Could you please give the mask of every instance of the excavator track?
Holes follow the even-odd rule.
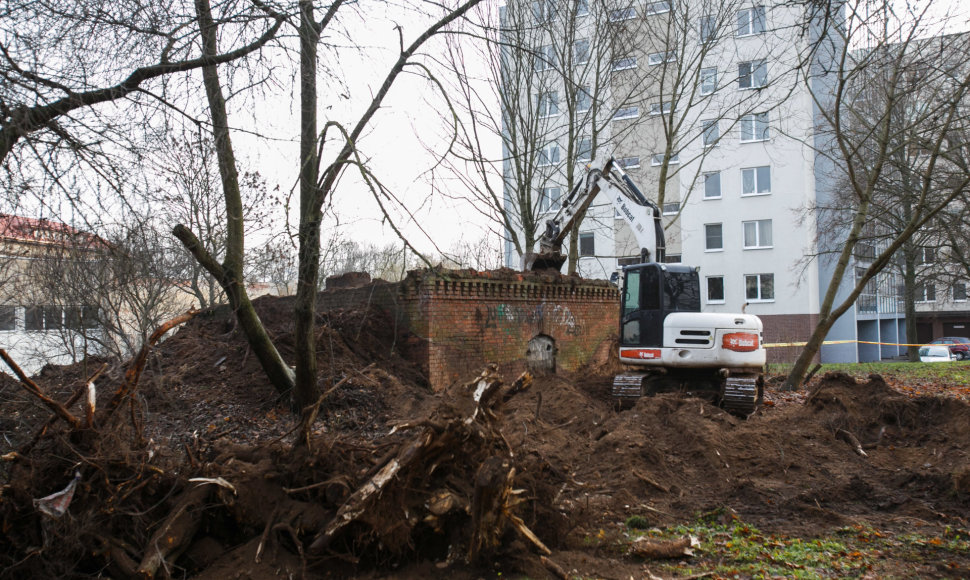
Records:
[[[746,417],[754,413],[761,406],[763,398],[763,387],[760,377],[753,375],[747,376],[732,376],[727,378],[724,383],[721,396],[721,405],[726,411],[739,416]]]

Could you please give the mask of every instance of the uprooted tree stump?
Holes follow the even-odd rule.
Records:
[[[508,525],[545,553],[549,551],[513,512],[513,451],[495,426],[496,411],[509,397],[528,388],[533,379],[526,372],[505,391],[493,365],[475,379],[446,392],[428,419],[395,426],[394,431],[411,433],[339,508],[334,518],[317,533],[309,549],[309,555],[319,557],[338,550],[336,542],[357,547],[375,546],[392,553],[405,551],[418,542],[415,538],[423,533],[445,534],[451,544],[448,550],[450,560],[465,552],[472,562],[496,549]],[[458,543],[466,545],[468,550],[458,549]]]

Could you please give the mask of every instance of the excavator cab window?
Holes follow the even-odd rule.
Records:
[[[670,312],[700,312],[700,301],[699,278],[694,269],[684,266],[662,266],[656,263],[650,263],[630,267],[624,271],[624,293],[621,320],[621,344],[629,346],[662,346],[663,338],[663,321]]]

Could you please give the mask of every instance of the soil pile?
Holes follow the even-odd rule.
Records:
[[[317,340],[322,393],[330,389],[307,447],[294,441],[297,422],[267,381],[227,310],[201,313],[153,351],[136,390],[108,415],[126,367],[109,367],[100,380],[96,428],[74,428],[59,420],[46,427],[51,412],[10,378],[0,375],[2,453],[17,452],[1,464],[0,519],[9,547],[0,553],[0,578],[41,577],[132,576],[157,554],[153,575],[199,578],[243,578],[380,576],[477,578],[490,569],[544,578],[555,569],[540,559],[543,544],[571,575],[624,578],[643,575],[639,560],[591,549],[588,540],[636,515],[659,527],[676,524],[713,510],[729,510],[768,531],[802,536],[859,523],[901,530],[917,522],[933,525],[962,524],[970,499],[970,409],[959,400],[903,396],[875,375],[863,382],[834,373],[816,380],[803,403],[766,393],[773,404],[744,421],[700,400],[668,394],[639,400],[631,409],[618,410],[608,396],[616,354],[602,351],[582,373],[538,376],[531,382],[485,374],[435,394],[416,366],[400,356],[393,325],[377,310],[338,311],[321,316]],[[285,359],[292,355],[289,299],[261,298],[255,305]],[[67,401],[97,366],[48,369],[34,380],[56,401]],[[81,475],[66,515],[54,519],[39,512],[33,501],[67,486],[77,471]],[[494,519],[496,537],[481,536],[489,517]],[[471,553],[479,554],[474,567],[464,563]],[[83,419],[84,411],[75,403],[70,412]]]

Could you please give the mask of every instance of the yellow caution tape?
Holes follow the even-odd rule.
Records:
[[[925,346],[922,344],[895,343],[852,340],[838,340],[836,341],[824,341],[822,345],[847,344],[868,344],[890,346],[918,346]],[[764,348],[779,347],[799,347],[806,346],[808,342],[792,342],[788,343],[769,343],[763,344]]]

